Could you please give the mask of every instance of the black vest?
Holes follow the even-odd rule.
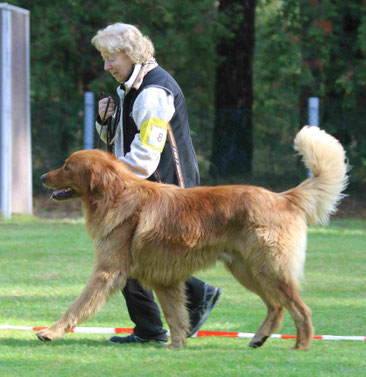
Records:
[[[174,135],[179,153],[181,166],[184,179],[185,187],[192,187],[200,184],[197,160],[193,146],[189,126],[185,98],[179,86],[171,75],[166,71],[158,66],[147,73],[144,78],[139,90],[131,89],[124,99],[123,110],[123,122],[124,154],[130,152],[130,146],[138,130],[132,116],[132,111],[135,100],[139,93],[146,88],[151,86],[163,88],[173,95],[174,99],[175,112],[170,122]],[[156,173],[147,179],[152,181],[156,181],[156,176],[160,177],[162,182],[178,185],[178,180],[176,174],[174,160],[168,138],[167,138]]]

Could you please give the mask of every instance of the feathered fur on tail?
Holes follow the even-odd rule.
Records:
[[[306,180],[294,189],[289,191],[295,196],[299,206],[303,209],[306,215],[307,222],[310,224],[327,224],[330,215],[336,211],[337,204],[345,196],[341,192],[347,187],[348,181],[347,173],[349,168],[347,163],[344,149],[337,139],[315,126],[304,126],[297,135],[294,141],[294,148],[302,157],[305,166],[312,171],[313,177]]]

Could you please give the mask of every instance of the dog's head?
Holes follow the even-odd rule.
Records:
[[[81,198],[87,194],[100,192],[104,192],[111,189],[118,181],[119,189],[123,190],[123,182],[130,179],[134,179],[134,175],[128,169],[124,164],[111,154],[100,150],[84,150],[73,153],[65,162],[61,168],[49,172],[41,176],[42,183],[46,187],[54,190],[50,197],[55,200],[60,201],[76,198]]]

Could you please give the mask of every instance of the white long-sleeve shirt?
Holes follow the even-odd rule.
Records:
[[[126,163],[135,174],[141,178],[148,178],[153,174],[159,165],[161,153],[165,143],[167,135],[167,129],[158,125],[168,124],[175,113],[174,100],[172,94],[162,88],[154,87],[147,87],[140,92],[134,103],[132,111],[132,116],[138,130],[131,144],[129,153],[125,154],[123,144],[123,113],[120,118],[113,141],[115,146],[115,155],[121,160]],[[117,89],[117,93],[120,99],[120,105],[122,110],[125,96],[131,88],[141,68],[141,65],[135,65],[133,72],[128,81],[124,83],[124,91],[120,85]],[[97,121],[96,128],[103,141],[106,142],[106,127],[102,127]],[[159,132],[159,137],[153,141],[156,132]]]

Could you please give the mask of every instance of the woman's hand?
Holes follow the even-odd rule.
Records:
[[[111,97],[108,97],[101,99],[98,104],[98,113],[100,118],[105,120],[107,119],[114,114],[115,108],[115,104],[112,98]],[[107,111],[105,115],[105,112],[107,107],[108,101],[109,99],[110,101],[109,106]]]

